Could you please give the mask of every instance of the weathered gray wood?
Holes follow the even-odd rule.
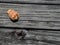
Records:
[[[14,4],[0,3],[0,26],[6,27],[4,26],[9,27],[22,27],[23,28],[24,27],[29,28],[27,27],[32,28],[42,28],[46,29],[44,28],[49,29],[60,29],[60,6],[54,5],[37,5],[23,4]],[[28,34],[25,38],[25,40],[18,40],[14,38],[16,37],[13,37],[7,33],[10,32],[17,30],[15,31],[23,30],[21,29],[12,29],[4,28],[0,28],[0,45],[60,45],[60,31],[54,31],[40,30],[32,30],[28,31],[28,33],[26,34]],[[14,23],[11,21],[7,15],[7,10],[9,9],[12,8],[16,10],[18,13],[19,11],[20,17],[20,18],[18,22]],[[60,3],[60,1],[58,0],[57,1],[51,0],[53,1],[49,0],[13,0],[14,1],[22,1],[31,2],[35,2],[50,3]],[[6,0],[0,0],[1,1],[8,1]],[[11,1],[12,1],[12,0],[8,0]]]
[[[29,2],[34,3],[51,3],[60,4],[60,0],[0,0],[0,1],[11,2],[17,1],[18,3],[18,1],[21,2],[28,2],[31,3]]]
[[[18,31],[22,29],[0,29],[0,42],[1,44],[5,43],[3,44],[8,44],[9,45],[10,42],[10,45],[14,44],[14,45],[18,44],[17,45],[19,44],[24,45],[24,44],[29,45],[29,44],[34,45],[32,44],[37,45],[35,44],[41,45],[39,44],[44,45],[46,44],[47,45],[60,45],[60,32],[58,31],[50,31],[42,30],[38,30],[32,31],[34,30],[28,31],[28,34],[25,38],[25,40],[18,40],[14,38],[16,37],[11,37],[11,35],[7,35],[9,34],[7,33],[15,30]]]
[[[0,3],[0,26],[14,27],[25,27],[29,28],[27,27],[34,28],[41,28],[54,29],[60,29],[60,7],[59,9],[60,6],[54,5],[37,5],[23,4],[10,4],[4,3]],[[12,22],[7,15],[7,10],[9,9],[12,8],[16,10],[18,13],[19,11],[20,16],[19,21],[15,23]]]

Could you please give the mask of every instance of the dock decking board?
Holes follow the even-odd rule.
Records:
[[[41,5],[27,4],[18,4],[4,3],[0,3],[0,23],[0,27],[3,27],[1,28],[0,29],[0,45],[60,45],[60,31],[53,31],[52,29],[56,30],[60,29],[60,5],[59,6],[58,4],[60,4],[60,1],[60,0],[8,0],[10,1],[4,0],[0,0],[0,2],[2,1],[3,2],[7,2],[5,1],[10,2],[11,1],[12,2],[16,2],[17,1],[21,2],[36,3],[45,3],[49,4],[47,3],[53,4],[57,4],[57,5]],[[28,30],[28,34],[25,38],[25,40],[18,40],[14,38],[16,37],[11,37],[11,35],[8,35],[8,32],[11,32],[17,30],[15,31],[21,30],[23,29],[19,29],[15,28],[17,29],[3,28],[5,27],[11,27],[26,28],[38,28],[34,30],[33,29],[31,30],[32,29]],[[18,22],[13,23],[9,18],[7,15],[7,10],[9,9],[12,8],[16,10],[18,12],[19,12],[20,17]],[[39,29],[40,28],[40,30],[36,30]],[[42,31],[41,29],[42,27]],[[23,30],[25,30],[24,28]],[[46,30],[47,29],[49,30]]]
[[[44,44],[49,45],[59,45],[60,43],[60,32],[58,31],[50,31],[42,30],[38,30],[32,31],[34,30],[28,31],[28,35],[26,36],[24,42],[23,40],[19,41],[20,40],[15,39],[15,37],[10,37],[12,36],[8,35],[8,32],[11,32],[15,30],[15,29],[11,29],[7,30],[9,29],[3,29],[3,27],[0,31],[0,42],[1,42],[5,44],[9,44],[7,45],[11,44],[15,44],[18,45],[19,44],[23,45],[24,44],[28,45],[31,44],[31,45],[35,44],[38,45],[36,44],[41,45],[39,44],[44,45],[42,44],[46,45]],[[16,32],[17,31],[21,30],[20,29],[16,29]],[[6,42],[4,42],[5,39]],[[8,38],[7,39],[7,37],[8,37]]]
[[[14,27],[24,27],[37,28],[41,28],[54,29],[60,29],[60,7],[59,9],[60,6],[55,5],[51,6],[53,5],[38,5],[24,4],[10,4],[4,3],[0,3],[0,15],[1,13],[0,18],[0,24],[1,24],[3,25],[0,25],[1,26]],[[7,10],[9,9],[12,8],[16,10],[20,15],[19,21],[15,23],[12,22],[9,18],[7,14]],[[2,23],[2,22],[3,22],[4,23]]]
[[[32,3],[45,3],[56,4],[60,4],[60,0],[0,0],[0,2],[21,2]]]

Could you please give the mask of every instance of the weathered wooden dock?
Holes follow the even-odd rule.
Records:
[[[8,0],[10,1],[6,0],[0,0],[0,41],[1,45],[60,45],[60,0]],[[28,34],[25,40],[17,40],[10,37],[9,37],[10,35],[6,34],[6,32],[10,31],[8,32],[16,30],[18,31],[19,30],[23,30],[21,29],[29,31],[28,32]],[[11,21],[7,15],[7,10],[9,9],[12,8],[18,12],[19,12],[19,16],[20,15],[19,21],[15,22],[15,23]],[[9,38],[8,39],[7,36],[8,35]]]

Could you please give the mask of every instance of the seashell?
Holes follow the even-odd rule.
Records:
[[[9,9],[7,12],[10,19],[14,21],[19,19],[19,15],[18,12],[13,9]]]

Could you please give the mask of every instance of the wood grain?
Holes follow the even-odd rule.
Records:
[[[52,29],[56,30],[55,29],[57,30],[60,29],[60,5],[41,5],[27,4],[13,4],[5,3],[0,3],[0,26],[1,27],[2,27],[1,29],[0,27],[0,44],[1,45],[60,45],[60,31],[53,31]],[[37,28],[41,29],[42,27],[42,30],[33,30],[34,29],[30,30],[32,29],[26,31],[28,31],[26,38],[25,36],[25,40],[17,40],[13,35],[12,37],[10,33],[9,35],[9,32],[22,30],[26,30],[24,29],[15,29],[9,28],[7,27],[13,27],[26,28],[24,27],[29,28],[34,28],[35,29],[35,28],[39,29]],[[7,2],[15,2],[13,1],[17,2],[15,1],[19,2],[17,1],[21,2],[25,2],[32,3],[30,2],[35,3],[48,3],[53,4],[51,3],[56,4],[60,4],[60,1],[58,0],[8,0],[10,1],[4,0],[0,0],[0,2],[2,1]],[[20,17],[18,22],[15,22],[15,23],[11,21],[7,15],[7,10],[9,9],[12,8],[18,12],[19,12]],[[4,28],[3,28],[4,27],[6,27],[8,28]],[[49,30],[46,30],[47,28]],[[43,30],[44,28],[45,30]]]
[[[28,32],[25,38],[25,40],[18,40],[14,38],[16,37],[10,36],[12,35],[7,33],[10,32],[11,32],[15,30],[16,31],[22,30],[22,29],[2,29],[4,28],[0,29],[0,42],[1,44],[5,43],[3,44],[7,44],[10,45],[8,44],[12,45],[10,44],[16,45],[21,44],[22,45],[26,45],[24,44],[29,45],[29,44],[34,45],[35,43],[35,45],[39,44],[38,45],[42,44],[40,45],[46,45],[44,44],[49,45],[60,45],[60,32],[58,31],[50,31],[42,30],[38,30],[32,31],[34,30],[28,31]],[[23,31],[24,30],[26,29],[23,29]],[[1,43],[1,42],[2,42],[2,43]]]
[[[60,7],[59,9],[60,6],[54,5],[38,5],[24,4],[10,4],[4,3],[0,3],[0,15],[1,13],[0,18],[0,26],[14,27],[25,27],[30,28],[28,27],[33,28],[41,28],[54,29],[60,29]],[[16,10],[18,13],[19,11],[20,16],[19,21],[15,23],[12,22],[7,15],[7,10],[9,9],[12,8]]]
[[[33,3],[47,3],[56,4],[60,4],[60,0],[8,0],[10,1],[6,0],[0,0],[0,2],[22,2]]]

